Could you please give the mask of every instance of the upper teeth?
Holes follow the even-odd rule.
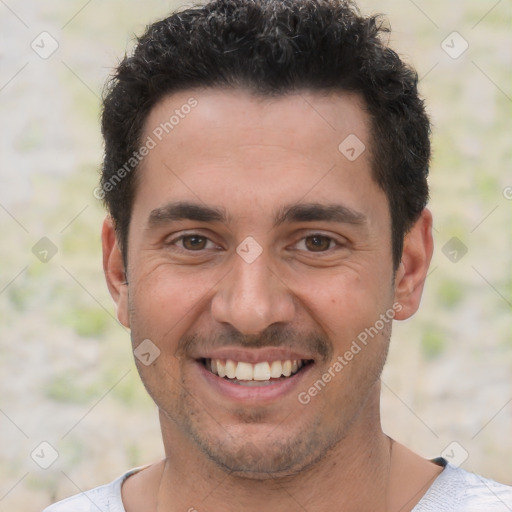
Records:
[[[271,378],[278,378],[282,376],[288,377],[292,374],[296,373],[304,364],[302,360],[290,360],[267,362],[261,362],[254,364],[243,362],[237,362],[229,359],[225,360],[217,359],[206,359],[206,367],[220,377],[226,377],[230,379],[245,380],[267,381]]]

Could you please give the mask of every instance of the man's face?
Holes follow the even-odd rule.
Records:
[[[128,240],[128,285],[118,296],[119,319],[131,329],[134,348],[148,338],[161,352],[150,366],[137,362],[143,382],[160,409],[164,427],[221,466],[236,472],[251,472],[256,476],[290,474],[322,458],[357,422],[378,398],[380,373],[385,359],[391,330],[389,319],[396,299],[391,251],[391,224],[386,195],[371,178],[369,119],[356,95],[293,94],[275,99],[256,98],[245,91],[208,90],[177,93],[166,98],[149,113],[142,141],[150,137],[156,142],[139,169]],[[211,359],[219,372],[238,371],[239,380],[222,377],[211,372]],[[268,380],[268,371],[288,373],[289,359],[297,373]],[[174,118],[168,134],[160,128],[178,110],[181,115]],[[192,108],[183,108],[193,97],[198,103]],[[355,158],[363,142],[367,149]]]

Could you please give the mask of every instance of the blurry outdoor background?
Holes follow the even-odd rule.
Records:
[[[100,94],[105,78],[148,23],[162,17],[183,3],[154,0],[74,0],[70,1],[0,0],[0,440],[0,511],[37,511],[55,500],[110,481],[129,468],[159,459],[163,454],[156,409],[141,386],[132,358],[128,332],[118,324],[101,269],[100,228],[104,213],[94,194],[102,155],[99,121]],[[387,433],[427,457],[443,455],[465,468],[512,485],[512,264],[511,81],[512,45],[510,0],[433,1],[419,0],[361,0],[362,11],[387,13],[393,30],[392,43],[399,53],[417,68],[434,127],[434,155],[430,177],[436,248],[420,312],[410,321],[395,324],[389,363],[383,375],[383,424]]]

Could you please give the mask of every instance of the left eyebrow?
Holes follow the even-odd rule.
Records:
[[[317,221],[332,222],[356,225],[363,225],[367,223],[367,217],[362,213],[340,204],[302,203],[304,204],[295,204],[282,207],[275,216],[274,228],[286,222],[312,222]]]

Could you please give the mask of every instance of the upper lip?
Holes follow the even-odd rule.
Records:
[[[245,349],[237,347],[224,347],[219,349],[209,350],[201,353],[198,358],[227,360],[228,359],[239,362],[245,362],[253,364],[261,362],[267,362],[291,360],[313,360],[314,358],[311,354],[295,351],[291,349],[274,347],[268,347],[256,349]]]

